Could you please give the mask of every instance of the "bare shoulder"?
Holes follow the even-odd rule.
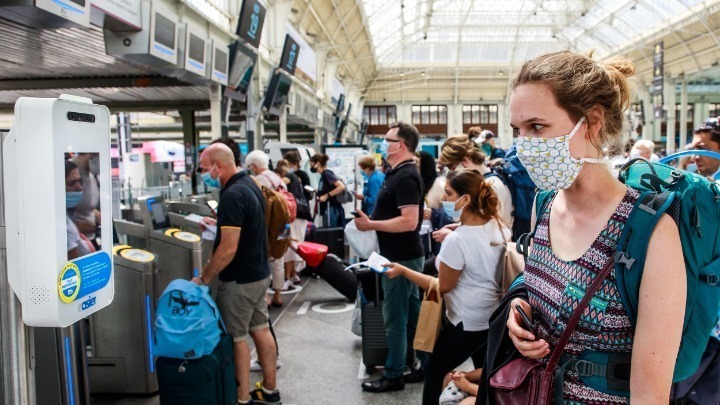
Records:
[[[681,243],[678,229],[676,224],[672,218],[667,214],[663,214],[652,233],[649,243],[648,248],[645,270],[653,272],[657,274],[667,274],[673,272],[675,267],[683,264],[683,256]],[[676,266],[666,265],[662,264],[675,264]]]

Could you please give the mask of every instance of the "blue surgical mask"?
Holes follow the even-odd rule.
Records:
[[[76,208],[79,203],[82,199],[83,193],[82,191],[73,191],[69,192],[66,192],[66,208],[68,209],[72,209]]]
[[[698,169],[697,166],[697,164],[693,163],[691,163],[687,165],[686,170],[693,173],[696,173]]]
[[[459,200],[457,201],[442,201],[442,206],[445,213],[451,218],[455,220],[459,219],[462,213],[464,207],[459,208],[461,209],[455,209],[456,205]]]
[[[361,175],[364,181],[368,181],[369,180],[369,176],[363,171],[361,171]]]
[[[219,179],[213,178],[212,179],[211,173],[214,168],[215,168],[215,164],[210,170],[204,173],[202,173],[201,177],[203,181],[204,184],[210,187],[219,188],[221,188],[221,184]]]
[[[384,139],[382,143],[381,143],[379,148],[378,151],[383,159],[386,159],[388,155],[388,151],[390,144],[386,141]]]

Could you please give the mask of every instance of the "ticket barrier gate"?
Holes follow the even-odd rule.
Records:
[[[171,226],[197,235],[202,237],[203,231],[196,219],[199,217],[209,217],[214,215],[211,210],[207,205],[199,203],[179,202],[170,202],[168,216]],[[206,239],[202,239],[202,259],[201,263],[207,263],[212,254],[214,240]]]
[[[158,270],[156,257],[152,253],[125,245],[117,245],[113,249],[116,290],[113,303],[102,311],[91,315],[90,322],[91,352],[88,358],[88,374],[91,393],[138,394],[149,394],[159,391],[153,356],[153,327],[155,316],[155,307],[160,294],[157,280]]]
[[[171,226],[166,206],[162,197],[158,196],[147,196],[139,198],[140,211],[143,224],[148,230],[148,240],[147,249],[158,256],[158,264],[159,270],[158,281],[161,291],[172,281],[179,278],[189,279],[202,270],[202,248],[201,237],[197,234],[180,230]]]
[[[85,327],[81,321],[64,328],[33,327],[35,388],[36,405],[81,404],[90,404],[90,393],[88,388],[87,369],[78,366],[86,363],[85,339],[81,328]]]

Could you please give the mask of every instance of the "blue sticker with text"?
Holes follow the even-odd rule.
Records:
[[[109,254],[103,251],[100,251],[93,254],[77,259],[72,262],[76,267],[79,274],[79,290],[75,297],[83,297],[96,292],[107,286],[112,276],[112,263]]]

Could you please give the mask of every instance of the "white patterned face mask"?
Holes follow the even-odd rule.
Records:
[[[573,183],[583,166],[584,162],[602,163],[602,159],[587,158],[577,159],[570,156],[569,143],[570,139],[574,136],[584,121],[584,116],[578,122],[572,130],[570,134],[551,138],[529,137],[518,137],[516,142],[517,156],[527,170],[529,175],[537,187],[544,190],[558,190],[567,189]]]

